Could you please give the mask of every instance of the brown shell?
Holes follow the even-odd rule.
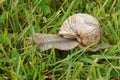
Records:
[[[79,42],[81,44],[85,46],[86,46],[92,43],[98,43],[100,40],[101,35],[101,31],[99,23],[93,16],[86,14],[75,14],[71,16],[66,19],[62,25],[58,34],[61,35],[66,38],[76,38]]]

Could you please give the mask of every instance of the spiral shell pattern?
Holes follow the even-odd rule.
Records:
[[[65,38],[76,38],[80,44],[84,45],[85,46],[86,46],[93,43],[98,43],[100,41],[101,33],[101,29],[99,23],[96,18],[95,18],[92,16],[88,14],[75,14],[71,16],[66,19],[62,25],[58,34],[64,37]]]

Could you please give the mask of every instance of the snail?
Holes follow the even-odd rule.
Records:
[[[87,46],[92,44],[96,44],[100,41],[101,35],[101,28],[99,22],[98,23],[97,19],[90,15],[89,14],[79,13],[80,14],[75,14],[67,18],[63,23],[58,33],[59,34],[46,34],[36,33],[33,35],[34,39],[34,42],[38,44],[38,48],[43,51],[46,50],[53,48],[53,47],[60,50],[68,50],[73,49],[78,46],[80,45],[81,46]],[[102,46],[103,47],[96,48],[97,51],[100,48],[107,48]],[[32,39],[32,37],[29,37],[30,42]]]

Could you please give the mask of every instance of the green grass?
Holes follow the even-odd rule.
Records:
[[[5,2],[0,3],[0,80],[43,80],[47,79],[54,80],[120,80],[120,0],[2,0]],[[37,49],[36,45],[31,46],[25,38],[25,37],[30,36],[34,33],[50,33],[57,34],[59,30],[60,27],[65,19],[69,16],[76,13],[87,13],[92,15],[98,19],[100,23],[103,33],[101,40],[101,42],[102,42],[114,45],[112,47],[104,50],[100,50],[96,52],[90,52],[86,51],[86,47],[82,49],[78,48],[68,51],[61,51],[53,49],[46,51],[42,52]]]

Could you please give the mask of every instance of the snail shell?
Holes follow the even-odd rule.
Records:
[[[96,44],[97,43],[100,41],[101,31],[99,23],[93,16],[86,14],[75,14],[71,16],[66,19],[62,25],[58,34],[59,35],[51,34],[39,34],[41,33],[34,34],[34,42],[38,44],[38,48],[41,50],[47,50],[53,47],[61,50],[69,50],[74,48],[78,46],[79,45],[87,46],[88,45],[94,43]],[[31,40],[32,40],[32,38],[28,38]]]
[[[69,18],[64,21],[63,25],[62,25],[58,34],[61,35],[66,38],[76,38],[79,42],[81,44],[85,46],[86,46],[92,43],[98,43],[100,39],[101,35],[101,31],[99,23],[93,16],[86,14],[75,14],[69,17]]]

